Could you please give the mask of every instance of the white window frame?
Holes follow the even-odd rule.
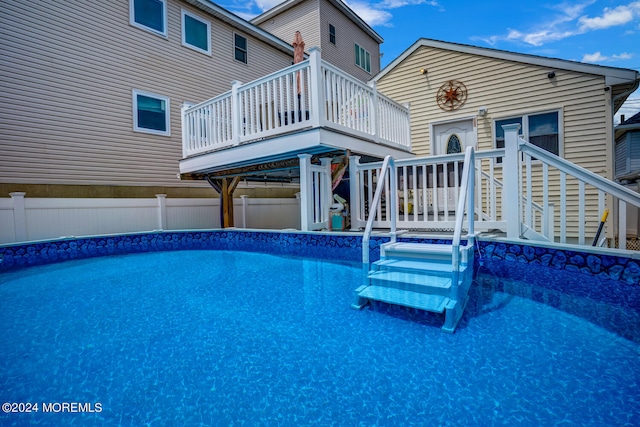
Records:
[[[167,136],[171,136],[170,121],[171,123],[170,104],[170,99],[169,97],[135,89],[133,89],[132,94],[133,127],[134,132],[138,132],[158,135]],[[159,130],[140,127],[138,123],[138,101],[137,96],[140,95],[165,101],[166,105],[165,122],[166,131]]]
[[[512,115],[494,118],[492,125],[493,141],[493,147],[497,150],[496,122],[504,120],[522,118],[522,125],[519,131],[519,137],[523,138],[524,140],[529,141],[529,117],[539,115],[551,113],[557,113],[558,119],[558,156],[564,159],[564,132],[562,124],[563,124],[563,112],[562,108],[558,108],[554,109],[550,109]],[[540,161],[534,159],[532,164],[540,164]],[[501,166],[501,163],[496,163],[496,166]]]
[[[211,57],[211,50],[212,46],[211,39],[211,23],[207,20],[195,14],[184,9],[181,9],[181,16],[182,38],[182,45],[186,47],[207,55]],[[187,43],[186,38],[186,34],[185,17],[188,17],[206,25],[207,29],[207,50],[200,48],[202,47],[197,46]]]
[[[365,49],[360,45],[357,43],[355,43],[355,47],[358,51],[358,56],[354,58],[356,66],[371,74],[371,56],[370,52]],[[361,55],[360,51],[363,51],[364,53],[365,64],[361,64],[359,58]],[[366,68],[366,60],[367,56],[369,59],[369,69]]]
[[[135,19],[135,4],[136,0],[129,0],[130,18],[130,25],[152,33],[160,36],[166,38],[168,33],[167,5],[167,0],[155,0],[162,4],[163,21],[163,25],[164,31],[158,31],[158,30],[137,22]]]
[[[234,60],[243,64],[248,64],[248,50],[249,48],[248,37],[242,34],[234,32],[233,35],[233,56]],[[246,61],[241,61],[236,58],[236,51],[238,48],[236,44],[236,36],[238,36],[244,38],[245,40],[246,47],[244,51],[246,59]]]

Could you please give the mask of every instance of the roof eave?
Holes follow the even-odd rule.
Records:
[[[635,70],[611,67],[566,60],[505,51],[494,49],[422,38],[419,39],[377,74],[372,80],[377,81],[383,77],[399,64],[421,47],[431,47],[478,55],[541,66],[554,70],[558,69],[605,76],[605,85],[612,86],[631,83],[640,80],[640,73]]]

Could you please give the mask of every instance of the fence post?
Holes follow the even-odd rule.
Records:
[[[232,81],[231,108],[232,134],[233,145],[237,146],[240,142],[241,131],[242,123],[241,105],[239,97],[239,87],[241,86],[241,82],[237,81]]]
[[[503,208],[504,216],[503,220],[507,221],[507,237],[516,239],[520,237],[520,200],[519,187],[520,183],[519,176],[519,141],[518,132],[520,128],[520,124],[513,124],[503,125],[505,141],[505,156],[503,160]]]
[[[24,192],[13,192],[9,193],[12,199],[13,205],[14,226],[15,240],[17,242],[27,241],[26,213],[24,197],[26,193]]]
[[[242,206],[242,228],[247,228],[247,211],[248,203],[247,199],[250,197],[247,195],[241,195],[240,198],[241,198]]]
[[[160,230],[167,230],[167,221],[166,198],[167,194],[156,194],[158,205],[158,226]]]
[[[312,179],[310,169],[312,156],[309,154],[300,154],[298,156],[300,160],[300,209],[301,231],[310,231],[310,224],[313,223],[313,215],[312,198],[313,194],[312,183]]]
[[[181,107],[181,115],[182,137],[182,148],[183,158],[187,158],[190,147],[189,140],[189,133],[190,129],[189,129],[187,120],[186,115],[186,110],[191,106],[185,103]]]

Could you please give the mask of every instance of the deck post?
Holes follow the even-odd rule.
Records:
[[[300,160],[300,209],[301,231],[310,231],[310,225],[313,221],[312,214],[313,216],[312,198],[313,194],[312,183],[312,179],[310,171],[311,161],[311,154],[300,154],[298,156]]]
[[[323,87],[324,79],[322,75],[321,64],[321,51],[319,47],[312,47],[309,51],[310,56],[309,60],[310,72],[310,80],[309,84],[311,111],[311,127],[320,127],[322,123],[322,119],[320,118],[324,116],[323,106],[324,104],[324,94]]]
[[[520,128],[520,124],[515,123],[502,126],[504,131],[505,141],[505,156],[503,160],[503,200],[508,202],[503,203],[504,220],[506,220],[507,226],[507,237],[516,239],[520,237],[520,219],[519,170],[519,141],[518,132]]]
[[[232,136],[233,146],[237,146],[240,142],[241,130],[241,123],[242,117],[240,101],[239,96],[239,87],[241,86],[241,82],[237,81],[232,81],[231,100],[231,106]]]
[[[356,232],[360,227],[360,218],[359,214],[361,207],[361,199],[359,189],[359,178],[358,169],[360,156],[349,156],[349,190],[350,206],[349,206],[351,230]]]

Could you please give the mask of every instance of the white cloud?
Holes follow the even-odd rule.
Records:
[[[371,26],[390,26],[389,22],[393,15],[385,10],[379,9],[368,3],[356,2],[345,2],[355,13]]]
[[[281,3],[284,0],[255,0],[255,3],[258,8],[263,12],[270,9],[275,6]]]
[[[599,16],[589,17],[584,14],[586,8],[595,2],[591,0],[583,3],[573,4],[564,3],[551,8],[559,13],[545,23],[526,31],[510,29],[506,36],[492,36],[486,39],[495,43],[500,40],[505,40],[514,42],[519,41],[535,46],[541,46],[546,43],[560,40],[588,32],[627,24],[640,17],[640,0],[613,8],[605,8]]]
[[[579,26],[580,31],[586,31],[604,29],[614,26],[624,25],[632,21],[634,16],[633,4],[626,6],[619,6],[613,9],[605,8],[601,16],[590,18],[583,16],[579,18],[580,28]]]
[[[630,59],[634,56],[626,52],[620,54],[616,54],[609,56],[602,55],[599,51],[592,54],[585,54],[582,59],[582,62],[595,63],[611,61],[618,60],[626,60]]]

